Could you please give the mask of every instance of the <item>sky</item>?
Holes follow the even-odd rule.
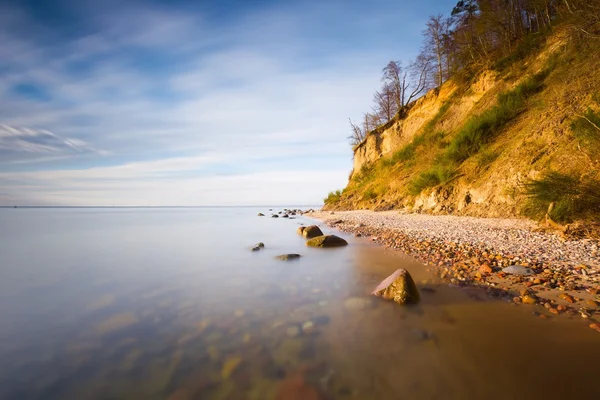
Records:
[[[380,86],[381,70],[391,59],[409,61],[419,52],[422,31],[429,16],[450,11],[455,1],[366,0],[276,1],[263,0],[165,1],[0,0],[0,205],[107,206],[297,205],[320,204],[329,191],[344,188],[352,167],[352,153],[346,137],[350,134],[348,118],[356,120],[371,107],[373,92]]]

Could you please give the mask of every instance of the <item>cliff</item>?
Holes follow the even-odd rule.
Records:
[[[600,193],[597,187],[600,168],[600,128],[593,123],[600,115],[600,64],[593,49],[572,47],[563,35],[553,34],[541,47],[522,59],[509,63],[503,61],[468,78],[466,83],[450,79],[440,88],[431,91],[411,105],[404,118],[397,118],[368,134],[363,142],[354,148],[354,167],[347,186],[340,194],[331,194],[325,201],[325,209],[372,209],[377,210],[400,209],[411,212],[503,217],[519,216],[542,217],[550,204],[562,207],[555,219],[569,219],[575,215],[596,215],[600,201],[573,212],[577,199],[568,194],[544,202],[541,195],[532,192],[536,182],[544,182],[554,176],[572,179],[592,198]]]

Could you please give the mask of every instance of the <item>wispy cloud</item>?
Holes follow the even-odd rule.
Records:
[[[44,12],[33,13],[23,8],[5,6],[0,9],[0,147],[0,189],[6,189],[1,201],[49,204],[129,204],[135,200],[159,204],[214,204],[225,201],[269,203],[270,197],[293,203],[300,194],[279,188],[303,186],[302,196],[317,203],[327,191],[343,186],[351,166],[351,154],[346,143],[348,117],[356,117],[369,108],[372,91],[379,85],[379,70],[391,58],[411,57],[417,50],[420,21],[435,11],[380,0],[368,7],[361,2],[245,3],[232,7],[216,2],[178,2],[177,7],[135,2],[69,3],[56,2],[52,20],[39,19]],[[400,25],[394,12],[403,14],[406,22]]]
[[[106,152],[97,150],[87,145],[83,140],[71,138],[62,138],[46,130],[33,129],[24,127],[15,127],[4,124],[0,124],[0,150],[16,152],[35,153],[67,153],[74,152],[78,153],[87,152],[92,152],[100,154],[107,154]]]

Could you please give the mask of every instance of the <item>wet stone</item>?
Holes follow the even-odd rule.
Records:
[[[535,273],[531,268],[523,267],[525,266],[516,265],[512,265],[502,269],[502,272],[513,275],[518,275],[523,276],[534,275]]]
[[[279,255],[275,257],[276,259],[285,261],[289,261],[298,259],[302,256],[299,254],[282,254],[284,255]]]

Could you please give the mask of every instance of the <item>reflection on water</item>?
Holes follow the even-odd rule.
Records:
[[[422,267],[394,253],[357,240],[345,249],[308,249],[295,231],[301,220],[257,218],[258,208],[202,209],[66,209],[60,210],[0,209],[0,266],[2,277],[0,296],[0,397],[10,399],[103,399],[107,398],[180,399],[386,399],[415,398],[440,399],[574,398],[594,394],[596,371],[592,364],[600,355],[597,333],[567,317],[544,320],[531,316],[531,308],[489,300],[475,292],[441,285]],[[409,268],[415,280],[431,290],[422,291],[422,304],[412,307],[402,307],[367,296],[375,285],[398,267]],[[302,253],[302,259],[288,262],[273,259],[278,253]],[[263,251],[251,252],[249,247],[260,240],[267,245]]]

